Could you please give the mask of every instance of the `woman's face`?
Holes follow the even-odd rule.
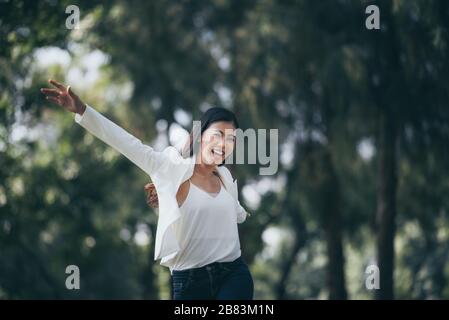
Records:
[[[201,139],[201,157],[202,163],[209,165],[218,165],[224,162],[227,157],[232,154],[235,144],[235,128],[232,122],[222,121],[211,123],[211,125],[203,132]]]

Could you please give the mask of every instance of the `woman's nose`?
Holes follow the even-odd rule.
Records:
[[[220,139],[219,143],[217,145],[219,148],[223,149],[226,144],[225,140],[224,139]]]

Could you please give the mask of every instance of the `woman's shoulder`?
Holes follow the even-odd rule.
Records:
[[[175,147],[170,145],[170,146],[165,147],[161,152],[167,155],[175,157],[181,157],[181,154],[179,152]]]
[[[217,169],[220,174],[221,175],[229,181],[232,182],[234,181],[234,179],[230,171],[227,167],[223,165],[224,166],[219,166]]]
[[[188,162],[190,159],[186,158],[188,159],[183,158],[179,150],[173,146],[168,146],[162,150],[162,153],[168,158],[166,159],[172,163],[170,164],[180,164]]]
[[[162,161],[163,163],[157,172],[155,173],[154,178],[158,181],[177,181],[178,177],[184,177],[187,173],[187,172],[192,170],[194,162],[193,158],[185,158],[180,154],[179,150],[172,146],[168,146],[158,153],[161,154]]]

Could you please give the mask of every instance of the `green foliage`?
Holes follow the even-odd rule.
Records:
[[[377,1],[381,11],[382,30],[366,30],[364,26],[366,1],[313,1],[309,0],[205,1],[78,1],[83,28],[73,31],[65,29],[66,7],[71,1],[0,1],[0,298],[169,299],[169,273],[152,259],[157,215],[146,206],[143,186],[150,179],[126,159],[74,124],[73,116],[46,102],[38,91],[51,76],[62,81],[79,78],[79,83],[70,83],[84,100],[149,144],[167,133],[157,121],[163,118],[169,126],[177,122],[180,109],[196,120],[204,108],[213,105],[228,107],[236,113],[243,128],[278,128],[282,154],[278,175],[267,178],[258,176],[259,164],[231,166],[241,192],[252,188],[260,195],[260,202],[251,208],[252,215],[240,228],[242,251],[254,274],[257,298],[321,299],[334,298],[371,299],[375,294],[364,287],[365,267],[376,260],[376,242],[381,231],[375,215],[385,197],[393,194],[396,220],[394,288],[397,298],[449,298],[448,160],[449,122],[447,107],[449,88],[449,2],[442,0]],[[379,169],[386,143],[396,151],[397,185],[389,195],[381,192],[378,184],[385,177]],[[35,52],[47,48],[58,48],[70,58],[67,64],[44,65]],[[81,291],[65,289],[65,267],[71,264],[80,266]],[[92,52],[101,52],[106,58],[93,82],[88,81],[92,66],[84,63]],[[381,142],[383,118],[393,123],[393,134]]]

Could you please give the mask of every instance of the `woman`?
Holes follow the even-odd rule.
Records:
[[[246,263],[242,260],[237,225],[246,219],[247,213],[238,201],[237,186],[228,169],[222,165],[227,157],[231,156],[235,146],[235,130],[239,127],[234,113],[222,108],[211,108],[201,117],[201,127],[193,130],[188,144],[181,154],[173,147],[168,147],[161,152],[157,152],[84,103],[71,89],[53,80],[48,80],[56,89],[43,88],[41,90],[48,100],[75,114],[75,121],[94,135],[121,153],[148,174],[154,184],[145,186],[150,195],[149,202],[158,205],[159,214],[155,245],[155,260],[161,259],[161,264],[171,269],[173,299],[253,299],[253,281]],[[157,196],[150,190],[157,189]]]

